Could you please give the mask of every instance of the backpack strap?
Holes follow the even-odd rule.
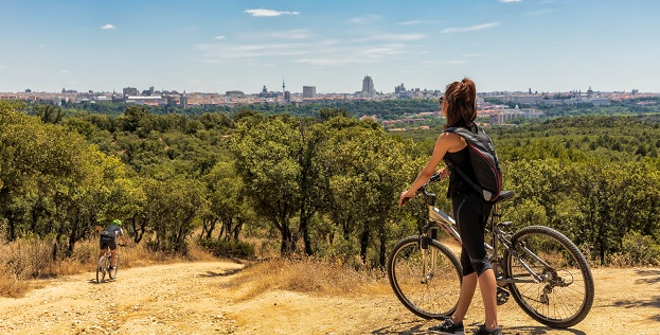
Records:
[[[453,163],[449,157],[445,157],[447,158],[445,161],[452,171],[456,171],[462,178],[464,180],[470,185],[481,195],[483,194],[483,188],[478,185],[470,178],[459,168],[454,164]]]

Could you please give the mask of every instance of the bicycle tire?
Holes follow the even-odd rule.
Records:
[[[431,250],[437,250],[436,270],[425,283],[422,277],[422,254],[420,248],[420,235],[413,235],[400,240],[393,248],[388,258],[387,268],[388,278],[396,296],[413,314],[425,319],[441,319],[452,315],[457,308],[462,280],[462,269],[456,256],[445,246],[434,240],[430,241],[427,255],[430,259]]]
[[[515,301],[530,317],[545,325],[556,328],[565,328],[578,324],[587,316],[592,306],[595,293],[593,277],[587,261],[584,256],[570,239],[561,233],[551,228],[542,226],[529,226],[518,231],[511,239],[512,250],[538,274],[542,275],[543,279],[540,283],[511,283],[507,285]],[[506,271],[505,275],[514,280],[531,279],[531,275],[511,252],[507,252],[505,265]],[[546,266],[536,259],[532,258],[532,253],[542,259]]]
[[[96,279],[99,284],[104,282],[106,273],[107,271],[108,263],[106,258],[105,255],[100,257],[98,263],[97,261],[96,274]]]

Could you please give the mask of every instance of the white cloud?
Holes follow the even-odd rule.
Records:
[[[225,36],[221,35],[217,36],[216,35],[215,39],[219,40],[227,38]]]
[[[308,43],[276,43],[228,45],[214,44],[206,44],[194,46],[199,53],[200,60],[205,63],[224,63],[237,62],[247,66],[253,62],[260,64],[276,64],[280,61],[285,61],[318,66],[337,66],[360,63],[370,63],[379,62],[391,59],[402,59],[420,50],[405,43],[379,43],[374,44],[337,42],[337,40],[328,39],[315,41]]]
[[[396,23],[399,25],[417,25],[423,23],[423,21],[419,20],[410,20],[412,21],[406,21]]]
[[[414,25],[431,24],[438,23],[438,21],[433,21],[415,20],[409,20],[411,21],[406,21],[398,22],[397,25],[407,26],[410,25]]]
[[[483,30],[492,28],[497,26],[501,23],[495,22],[493,23],[488,23],[484,24],[465,27],[448,28],[441,31],[443,33],[459,33],[473,31]]]
[[[312,35],[308,30],[304,29],[296,29],[292,30],[272,32],[267,35],[272,38],[285,39],[292,39],[290,40],[299,39],[304,39],[312,37]]]
[[[380,35],[375,35],[367,37],[353,40],[357,42],[374,41],[382,40],[385,41],[408,41],[419,40],[423,39],[427,36],[423,34],[378,34]]]
[[[284,15],[299,15],[300,13],[296,11],[291,12],[287,11],[278,11],[269,9],[265,9],[261,8],[263,9],[249,9],[244,11],[244,12],[256,17],[272,17]]]
[[[107,24],[103,26],[99,29],[105,30],[114,29],[117,28],[112,24]]]
[[[361,24],[379,19],[380,17],[381,16],[370,14],[367,15],[359,17],[355,17],[348,19],[349,24],[350,23],[357,24]]]
[[[498,0],[501,2],[506,3],[521,2],[523,1],[521,0]]]

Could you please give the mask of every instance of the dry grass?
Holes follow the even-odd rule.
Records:
[[[31,289],[40,286],[38,279],[50,278],[87,272],[94,271],[99,254],[98,240],[88,240],[77,243],[71,257],[64,257],[64,250],[56,249],[58,257],[53,258],[53,241],[34,238],[29,240],[22,240],[0,244],[0,296],[9,297],[22,297]],[[130,244],[125,248],[120,248],[120,266],[126,268],[185,261],[209,261],[218,259],[211,255],[195,245],[190,246],[188,253],[185,257],[175,256],[150,251],[142,244]]]
[[[357,296],[363,294],[383,293],[391,290],[384,272],[378,271],[356,270],[348,266],[333,264],[324,261],[309,259],[297,260],[273,259],[252,264],[248,266],[231,280],[230,285],[235,288],[235,300],[244,300],[249,299],[269,290],[277,289],[301,292],[320,295],[345,296]]]

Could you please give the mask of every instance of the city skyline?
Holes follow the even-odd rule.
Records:
[[[367,75],[373,78],[374,91],[391,92],[402,83],[407,87],[442,91],[449,82],[469,76],[476,82],[479,91],[518,91],[559,92],[579,90],[660,92],[660,45],[656,43],[660,25],[656,17],[660,12],[660,3],[649,0],[627,1],[563,0],[473,0],[449,3],[421,1],[387,3],[369,0],[353,2],[265,1],[115,1],[111,5],[70,0],[55,2],[36,0],[1,3],[4,15],[0,28],[12,37],[0,57],[0,92],[17,92],[25,90],[56,92],[63,89],[104,92],[130,87],[199,92],[243,91],[247,94],[258,93],[264,85],[276,92],[285,81],[287,90],[302,92],[304,86],[314,86],[317,93],[353,93],[362,89],[362,79]]]

